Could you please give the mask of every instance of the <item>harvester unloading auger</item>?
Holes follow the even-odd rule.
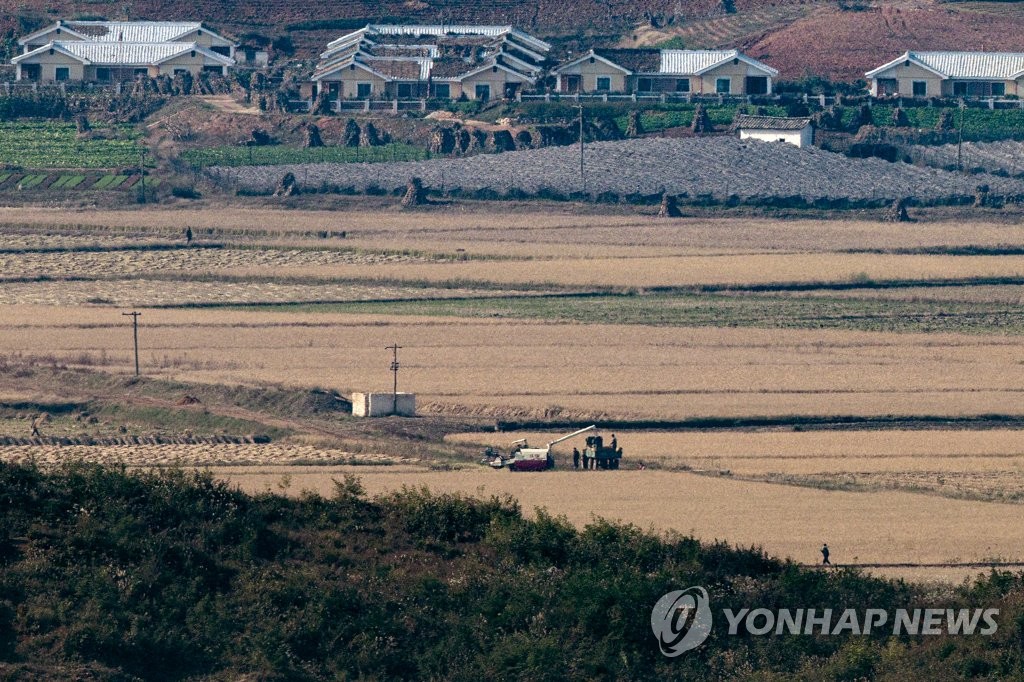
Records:
[[[508,454],[504,455],[497,448],[489,447],[484,451],[486,463],[494,469],[507,468],[511,471],[541,471],[554,468],[556,462],[550,449],[555,445],[574,437],[597,429],[597,425],[591,425],[558,438],[548,443],[545,447],[531,448],[525,439],[514,441]],[[587,459],[594,462],[595,468],[606,469],[617,469],[622,453],[621,449],[604,446],[602,436],[592,435],[587,438],[584,453]]]

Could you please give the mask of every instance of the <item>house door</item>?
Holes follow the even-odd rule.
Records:
[[[41,64],[23,64],[21,67],[22,80],[39,81],[41,78]]]
[[[520,84],[518,83],[506,83],[504,86],[504,98],[510,100],[516,98],[516,94],[519,88]]]
[[[899,87],[897,79],[878,79],[877,84],[877,96],[895,95],[899,94]]]
[[[745,93],[748,95],[762,95],[768,93],[768,81],[767,77],[746,77],[745,82]]]
[[[576,94],[580,92],[581,82],[581,75],[563,75],[564,83],[564,91],[568,94]]]

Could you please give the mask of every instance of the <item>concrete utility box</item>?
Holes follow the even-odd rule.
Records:
[[[378,417],[394,415],[410,417],[415,416],[415,394],[401,392],[397,394],[397,411],[395,407],[395,393],[352,393],[352,415],[359,417]]]

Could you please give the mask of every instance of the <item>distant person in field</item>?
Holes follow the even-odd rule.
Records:
[[[580,463],[580,456],[581,458],[580,452],[578,448],[574,448],[573,453],[573,469],[579,469]]]
[[[616,434],[612,434],[611,439],[611,448],[613,451],[617,451],[617,439],[615,435]]]
[[[823,545],[821,551],[823,558],[822,565],[832,565],[829,559],[830,553],[827,543]]]
[[[39,415],[33,419],[31,426],[31,437],[41,437],[40,427],[45,423],[47,419],[47,415],[45,413]]]
[[[583,469],[586,470],[589,468],[590,462],[590,458],[587,451],[584,451],[582,457],[583,465]]]
[[[193,233],[190,227],[186,227],[184,233],[185,238],[187,244],[191,244],[193,240]]]

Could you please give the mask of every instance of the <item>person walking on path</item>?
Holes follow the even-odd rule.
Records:
[[[573,469],[579,469],[580,461],[580,453],[578,448],[574,448],[573,453]]]
[[[821,551],[823,558],[822,565],[832,565],[829,559],[830,553],[827,543],[824,543]]]
[[[190,227],[186,227],[184,231],[184,235],[186,240],[186,243],[190,245],[193,240],[193,233]]]

